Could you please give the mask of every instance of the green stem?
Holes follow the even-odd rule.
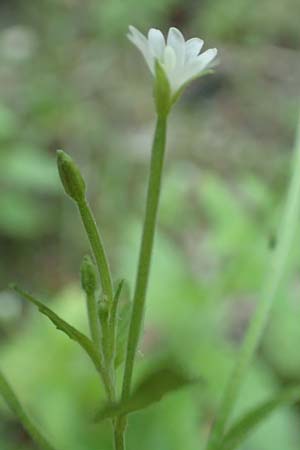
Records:
[[[0,393],[10,408],[19,419],[22,424],[35,443],[41,448],[45,450],[56,450],[41,433],[37,427],[30,418],[24,410],[20,402],[16,396],[11,386],[10,386],[2,372],[0,370]]]
[[[101,282],[104,295],[109,303],[110,305],[113,300],[113,287],[111,273],[108,260],[100,233],[90,207],[86,199],[78,201],[77,203],[84,227],[87,234],[96,263]],[[113,370],[107,359],[107,350],[108,346],[107,341],[107,330],[102,328],[102,333],[100,335],[99,325],[99,319],[97,309],[96,300],[94,299],[91,306],[92,310],[90,310],[91,316],[91,324],[93,328],[93,339],[98,339],[99,334],[100,336],[100,345],[97,345],[97,349],[103,354],[106,365],[103,367],[102,365],[100,374],[104,383],[108,398],[111,402],[115,401],[115,389],[113,375]]]
[[[103,383],[107,397],[110,403],[115,401],[115,392],[114,387],[112,384],[110,376],[106,367],[103,366],[99,354],[98,350],[97,352],[98,353],[91,357],[94,364],[100,376],[101,380]]]
[[[154,140],[152,148],[150,174],[148,184],[147,199],[145,216],[143,230],[136,281],[127,346],[127,350],[122,390],[122,399],[128,399],[130,392],[134,363],[143,320],[147,288],[150,269],[157,215],[160,193],[166,140],[167,120],[167,115],[161,116],[158,115],[157,120]],[[125,450],[125,432],[127,420],[126,416],[121,416],[116,418],[114,430],[114,438],[115,450]]]
[[[149,275],[154,237],[157,215],[161,186],[161,182],[166,140],[167,116],[158,116],[157,121],[155,135],[152,150],[150,173],[148,187],[146,208],[142,238],[139,259],[137,275],[130,323],[123,383],[122,398],[125,399],[129,397],[130,392],[134,362],[143,321],[144,312],[147,287]]]
[[[123,416],[121,417],[116,418],[114,425],[114,449],[117,450],[124,450],[126,449],[125,436],[125,432],[127,424],[127,418]]]
[[[90,242],[91,248],[93,252],[96,262],[102,286],[103,291],[109,301],[111,302],[113,297],[113,290],[111,274],[107,256],[104,247],[101,237],[94,218],[89,205],[86,199],[77,203],[82,220],[87,234]]]
[[[114,433],[114,444],[115,450],[125,450],[125,434],[123,431],[115,430]]]
[[[237,399],[242,383],[249,368],[251,361],[260,341],[263,332],[272,306],[285,276],[294,239],[299,219],[300,207],[300,122],[299,122],[297,138],[296,142],[292,176],[287,196],[286,204],[280,229],[278,235],[278,242],[271,263],[266,282],[261,295],[262,300],[257,307],[255,314],[250,324],[239,354],[237,362],[232,375],[228,384],[221,404],[219,413],[208,443],[207,450],[218,450],[226,428],[227,423]]]
[[[87,294],[87,308],[89,324],[90,332],[91,333],[91,337],[96,347],[100,352],[101,348],[101,331],[100,324],[98,316],[96,298],[94,293]]]

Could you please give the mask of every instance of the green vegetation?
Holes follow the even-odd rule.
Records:
[[[74,208],[64,199],[55,165],[55,150],[63,147],[79,163],[88,186],[89,198],[110,253],[113,271],[126,280],[120,294],[120,312],[122,319],[117,342],[117,380],[121,385],[125,349],[120,347],[127,327],[138,253],[153,116],[149,75],[139,57],[124,37],[129,23],[141,28],[179,26],[190,37],[197,35],[220,48],[221,62],[215,74],[190,87],[172,115],[166,167],[145,322],[145,331],[136,366],[135,387],[151,384],[154,368],[172,354],[186,372],[202,380],[164,397],[163,401],[131,416],[128,431],[128,450],[158,450],[203,450],[247,326],[257,303],[278,238],[276,233],[289,180],[291,154],[297,118],[300,69],[298,58],[300,31],[298,24],[300,6],[296,0],[275,4],[270,0],[251,3],[247,0],[181,2],[177,0],[125,1],[29,0],[25,2],[15,0],[1,4],[0,49],[0,338],[1,368],[34,421],[60,450],[110,450],[112,446],[108,422],[93,423],[97,413],[110,415],[93,364],[75,343],[56,331],[52,324],[6,288],[12,280],[49,300],[44,306],[32,301],[57,325],[94,355],[93,342],[84,339],[89,329],[78,269],[88,247]],[[229,450],[241,442],[240,450],[299,450],[299,394],[300,370],[300,340],[298,284],[300,254],[298,236],[286,275],[261,344],[234,411],[223,450]],[[0,397],[0,450],[31,450],[36,449],[25,431]],[[174,384],[190,382],[175,370],[171,373]],[[256,427],[253,411],[267,419]],[[127,409],[137,409],[132,398]],[[245,426],[254,429],[248,435]],[[152,403],[145,395],[144,404]]]

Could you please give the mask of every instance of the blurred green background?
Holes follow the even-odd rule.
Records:
[[[176,107],[170,121],[167,159],[144,336],[137,366],[137,376],[164,353],[172,353],[193,374],[205,377],[206,386],[195,386],[169,396],[162,402],[131,418],[128,434],[128,450],[203,450],[224,385],[236,356],[245,329],[255,307],[276,240],[276,230],[290,173],[291,153],[297,120],[300,71],[300,2],[296,0],[151,0],[1,0],[0,8],[0,365],[29,411],[61,450],[108,450],[112,449],[109,424],[94,426],[90,420],[103,395],[98,379],[85,355],[33,309],[7,290],[8,283],[13,280],[51,303],[55,310],[84,330],[86,326],[84,299],[80,289],[78,275],[80,262],[88,247],[75,207],[64,195],[56,172],[55,149],[62,148],[71,154],[80,165],[88,182],[89,197],[105,239],[115,276],[124,277],[133,285],[145,198],[145,186],[154,118],[150,75],[142,59],[126,38],[128,25],[133,24],[144,32],[154,26],[166,31],[171,26],[178,26],[187,37],[199,36],[205,39],[207,47],[218,47],[221,62],[214,75],[193,83]],[[245,384],[237,410],[248,408],[283,386],[300,380],[300,359],[299,246],[295,245],[290,273],[280,294],[255,362]],[[248,439],[242,450],[299,450],[300,434],[300,405],[278,411]],[[15,418],[0,399],[0,450],[32,450],[36,448]]]

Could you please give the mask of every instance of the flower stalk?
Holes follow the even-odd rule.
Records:
[[[159,202],[165,151],[166,142],[167,120],[167,114],[158,114],[152,150],[145,216],[138,265],[131,317],[128,336],[126,357],[122,389],[122,400],[126,400],[130,395],[135,358],[144,318],[146,296],[150,270],[153,247]],[[125,450],[125,433],[127,421],[126,416],[120,416],[115,420],[114,435],[115,450]]]
[[[111,273],[103,242],[95,220],[90,207],[86,198],[86,190],[85,183],[79,169],[74,162],[71,157],[61,150],[57,150],[57,163],[60,177],[66,193],[74,200],[78,207],[83,224],[88,237],[97,266],[102,286],[103,292],[109,301],[112,301],[113,297],[113,290]]]
[[[103,293],[107,298],[109,302],[112,302],[113,296],[113,290],[112,279],[108,260],[102,239],[95,220],[93,214],[89,205],[85,197],[84,199],[80,200],[77,204],[83,224],[89,240],[94,256],[98,270],[102,285]]]
[[[129,331],[122,392],[122,399],[127,399],[130,393],[134,362],[142,326],[145,308],[146,293],[148,284],[155,230],[161,187],[162,174],[165,151],[167,124],[167,115],[159,116],[158,114],[152,151],[145,216],[141,243],[138,266],[131,319]]]

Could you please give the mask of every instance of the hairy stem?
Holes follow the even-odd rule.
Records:
[[[295,148],[295,155],[293,163],[293,171],[287,196],[286,204],[281,225],[279,229],[277,246],[273,255],[268,274],[261,296],[261,300],[250,324],[240,351],[238,359],[232,375],[228,384],[221,404],[219,413],[208,443],[207,450],[215,450],[219,449],[230,416],[239,394],[242,383],[249,368],[252,359],[259,343],[267,321],[270,311],[285,275],[299,219],[300,211],[300,122],[299,122],[297,138]]]

